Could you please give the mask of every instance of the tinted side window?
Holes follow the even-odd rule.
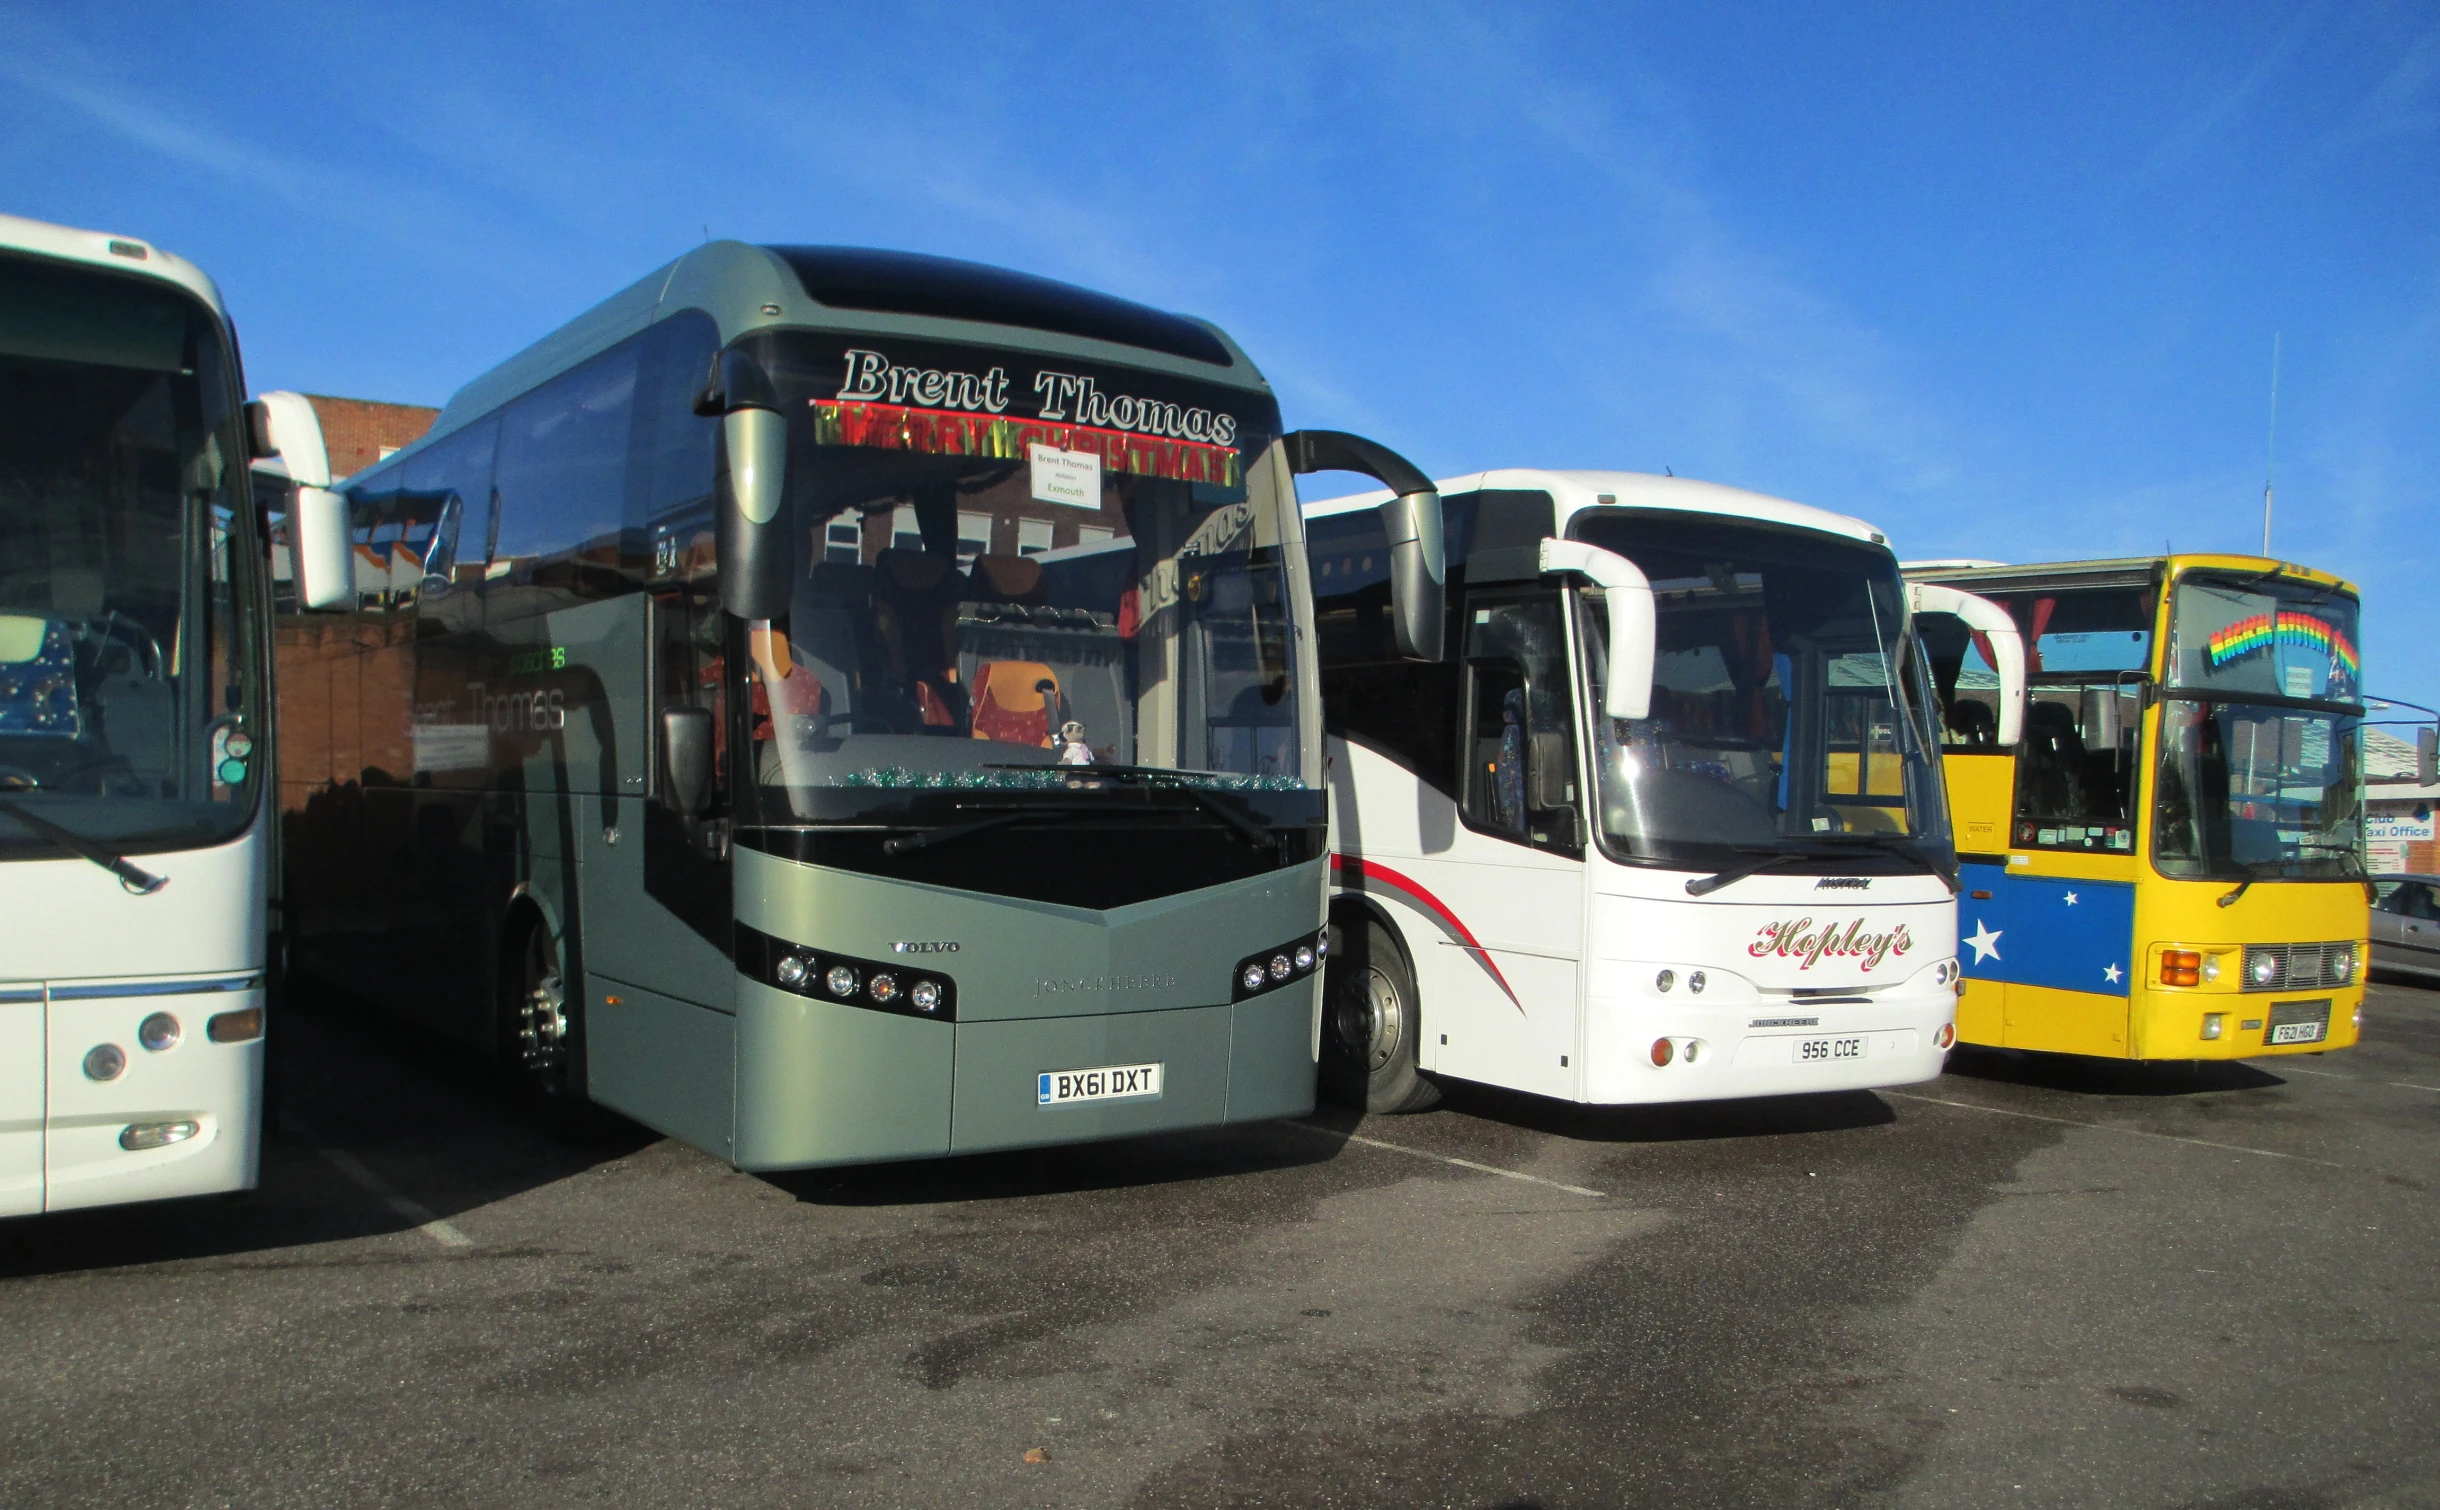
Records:
[[[705,379],[718,342],[715,328],[708,315],[689,309],[659,323],[650,334],[650,357],[643,374],[638,446],[644,478],[644,518],[650,539],[655,577],[682,575],[690,581],[709,577],[713,562],[713,495],[719,420],[694,415],[691,402]]]
[[[630,448],[642,341],[638,338],[607,351],[510,404],[502,416],[495,484],[498,499],[487,574],[496,587],[544,586],[589,597],[616,591],[621,583]]]
[[[407,514],[402,465],[390,464],[359,475],[346,487],[354,558],[353,571],[358,610],[365,612],[386,613],[404,601],[412,601],[412,589],[422,576],[421,558],[429,523],[420,531]]]
[[[1479,594],[1470,597],[1464,663],[1467,690],[1465,780],[1459,805],[1470,826],[1513,841],[1569,854],[1581,853],[1574,812],[1578,804],[1573,738],[1573,701],[1558,594],[1538,590],[1521,596]]]
[[[497,418],[485,418],[408,457],[404,475],[406,512],[430,523],[420,566],[421,596],[429,608],[436,597],[482,579],[492,516],[492,474],[498,427]]]

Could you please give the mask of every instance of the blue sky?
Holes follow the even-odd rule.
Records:
[[[706,235],[910,247],[1010,265],[1217,319],[1273,377],[1290,423],[1364,430],[1442,474],[1495,465],[1665,467],[1859,514],[1887,528],[1904,553],[2029,559],[2259,545],[2272,336],[2283,339],[2274,553],[2341,572],[2364,586],[2370,688],[2440,705],[2440,17],[2431,5],[1782,7],[753,5],[205,8],[0,3],[0,209],[149,237],[212,270],[239,320],[253,385],[427,402]]]

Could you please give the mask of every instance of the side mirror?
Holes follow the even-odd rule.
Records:
[[[354,558],[345,495],[323,487],[299,485],[293,490],[288,527],[300,607],[310,610],[353,609],[356,605]]]
[[[1335,431],[1301,430],[1282,437],[1293,472],[1300,475],[1326,471],[1347,471],[1375,477],[1397,495],[1381,506],[1389,556],[1392,616],[1398,651],[1407,659],[1434,662],[1444,659],[1446,570],[1440,497],[1431,481],[1414,465],[1386,447],[1357,436]]]
[[[1603,715],[1616,720],[1640,720],[1649,716],[1656,649],[1656,603],[1647,577],[1633,562],[1620,555],[1583,542],[1545,537],[1540,543],[1540,570],[1545,573],[1571,572],[1582,576],[1605,591],[1610,629],[1608,677],[1604,693]]]
[[[272,434],[272,422],[268,405],[261,399],[247,401],[244,407],[248,436],[250,460],[267,460],[280,456]]]
[[[660,733],[662,768],[661,801],[665,807],[683,817],[700,817],[710,808],[713,788],[714,728],[711,711],[697,707],[670,707],[662,709]]]
[[[774,381],[760,363],[744,350],[730,349],[715,356],[706,383],[692,402],[696,415],[722,418],[726,458],[726,484],[716,518],[716,547],[723,605],[733,616],[748,620],[771,620],[787,614],[794,566],[792,544],[782,518],[786,497],[787,427]]]
[[[2424,728],[2417,732],[2417,784],[2422,787],[2440,786],[2440,728]]]
[[[1997,716],[1996,743],[2003,748],[2016,745],[2021,737],[2027,688],[2023,641],[2015,622],[2004,608],[1992,601],[1941,583],[1911,582],[1907,584],[1909,614],[1946,613],[1959,617],[1988,643],[2000,682],[2000,704]]]

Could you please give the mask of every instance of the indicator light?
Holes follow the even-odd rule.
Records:
[[[1655,1067],[1667,1067],[1675,1056],[1675,1049],[1671,1040],[1664,1037],[1654,1041],[1650,1051],[1650,1060]]]
[[[207,1019],[206,1030],[207,1038],[214,1043],[233,1043],[253,1040],[264,1036],[264,1011],[259,1006],[240,1010],[216,1014]]]
[[[885,1004],[896,999],[899,993],[899,984],[893,975],[881,971],[871,976],[867,988],[869,994],[874,1001]]]
[[[200,1129],[198,1123],[192,1120],[130,1124],[119,1134],[118,1143],[124,1151],[141,1151],[168,1146],[193,1138]]]
[[[2161,958],[2161,983],[2170,986],[2193,986],[2199,984],[2202,958],[2198,951],[2171,949],[2164,952]]]
[[[1935,1037],[1936,1049],[1947,1050],[1956,1042],[1956,1031],[1953,1023],[1944,1023],[1937,1031]]]
[[[1270,978],[1274,981],[1285,981],[1291,972],[1291,962],[1288,956],[1283,953],[1273,956],[1269,962],[1268,970]]]

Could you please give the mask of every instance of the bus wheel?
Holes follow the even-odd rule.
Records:
[[[546,925],[537,919],[527,924],[502,1022],[504,1059],[516,1070],[522,1083],[547,1105],[570,1106],[581,1100],[575,1072],[579,1008],[570,1001],[557,947]]]
[[[1440,1101],[1440,1088],[1421,1074],[1416,1064],[1420,1025],[1417,994],[1403,957],[1390,933],[1376,921],[1333,924],[1325,984],[1325,1014],[1321,1050],[1322,1087],[1333,1101],[1379,1115],[1425,1110]]]

